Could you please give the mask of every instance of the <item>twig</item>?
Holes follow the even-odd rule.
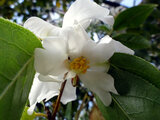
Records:
[[[61,98],[65,87],[65,85],[67,81],[68,80],[64,80],[64,81],[61,86],[60,91],[60,92],[56,101],[55,108],[54,106],[54,111],[52,115],[51,120],[55,120],[56,114],[58,110]],[[67,72],[64,76],[64,79],[66,79],[66,77],[68,73]]]
[[[35,116],[40,117],[46,117],[47,119],[47,115],[42,113],[35,113]]]
[[[84,107],[85,105],[84,104],[87,98],[88,98],[88,94],[86,93],[84,97],[81,105],[75,116],[75,120],[78,120],[80,113]]]
[[[52,115],[48,107],[45,106],[45,112],[46,110],[48,120],[51,120],[51,115]]]

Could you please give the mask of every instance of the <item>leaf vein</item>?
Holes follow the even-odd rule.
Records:
[[[1,38],[0,39],[1,40],[6,43],[11,45],[15,46],[24,52],[28,55],[31,56],[31,54],[21,47],[16,44],[15,44],[11,42],[9,42]]]
[[[11,82],[4,90],[0,96],[0,101],[2,99],[5,94],[9,89],[17,80],[17,79],[25,69],[30,62],[32,61],[33,57],[33,56],[28,60],[27,61],[18,72],[15,76]]]
[[[121,110],[129,120],[131,120],[131,119],[128,115],[126,111],[124,109],[116,99],[113,95],[112,98],[119,107]]]
[[[128,97],[135,97],[141,99],[145,99],[149,101],[157,103],[159,106],[160,104],[159,102],[158,104],[158,102],[153,100],[150,98],[142,96],[138,96],[130,95],[125,96]]]

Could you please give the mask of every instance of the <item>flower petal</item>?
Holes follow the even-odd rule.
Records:
[[[113,44],[114,44],[115,52],[125,53],[133,55],[134,53],[134,51],[124,45],[118,41],[114,40],[112,40]]]
[[[115,50],[114,49],[112,41],[111,43],[112,39],[112,38],[109,37],[105,39],[107,40],[105,41],[109,41],[106,43],[100,43],[96,44],[96,43],[92,41],[88,41],[90,42],[84,46],[83,51],[83,55],[90,60],[90,63],[102,63],[108,60],[113,54]]]
[[[60,84],[56,82],[42,82],[38,80],[38,74],[36,74],[34,79],[33,83],[29,96],[30,108],[28,109],[28,113],[31,114],[32,114],[35,107],[36,103],[40,102],[45,99],[48,100],[53,97],[59,94],[59,92]]]
[[[109,104],[111,100],[110,95],[108,95],[108,92],[111,92],[117,94],[117,92],[114,86],[114,79],[109,74],[102,72],[92,71],[88,71],[84,74],[79,75],[80,79],[84,85],[85,86],[92,91],[98,95],[105,105],[109,105]],[[105,95],[107,96],[104,96]]]
[[[110,37],[108,36],[106,36],[102,38],[98,44],[94,43],[95,44],[91,43],[93,44],[88,44],[85,46],[84,46],[83,50],[84,56],[85,56],[90,60],[92,60],[89,62],[94,63],[102,63],[106,61],[116,52],[126,53],[130,54],[134,54],[134,51],[125,46],[119,42],[114,40]]]
[[[84,74],[79,75],[80,79],[86,87],[92,90],[93,91],[95,91],[99,89],[99,88],[105,90],[105,91],[109,91],[114,93],[116,94],[117,92],[114,86],[114,80],[112,76],[108,74],[103,72],[93,71],[88,71]]]
[[[81,53],[81,49],[82,50],[84,45],[86,44],[88,40],[90,40],[89,36],[88,35],[84,29],[80,24],[77,24],[72,27],[68,27],[63,29],[62,31],[62,35],[65,36],[66,40],[68,43],[68,53],[72,60],[73,55],[75,57],[79,57]]]
[[[53,25],[47,22],[46,22],[43,20],[37,17],[33,17],[29,18],[24,24],[24,27],[28,29],[34,33],[39,37],[41,38],[52,35],[53,36],[57,36],[59,33],[61,29],[60,28]]]
[[[66,78],[66,79],[70,79],[75,77],[76,75],[76,73],[72,71],[68,71]]]
[[[71,84],[71,79],[70,79],[68,80],[67,80],[63,93],[61,99],[61,101],[63,104],[67,104],[68,102],[73,101],[76,99],[77,99],[76,92],[76,87],[73,87],[72,82]]]
[[[57,52],[58,50],[60,54],[62,54],[66,55],[67,53],[68,45],[67,47],[67,42],[64,38],[66,37],[64,36],[61,36],[57,37],[45,37],[43,40],[43,47],[47,50],[52,51],[52,52],[56,50]]]
[[[49,75],[43,76],[45,75],[40,74],[38,77],[39,80],[43,82],[54,82],[61,83],[65,80],[63,80],[63,76],[53,76]]]
[[[108,35],[106,36],[101,39],[99,44],[109,44],[110,43],[114,49],[114,52],[117,52],[130,54],[134,54],[134,51],[124,45],[118,41],[117,41],[113,39],[109,36]]]
[[[76,20],[78,22],[85,28],[87,28],[92,19],[98,19],[110,25],[113,25],[114,21],[113,17],[112,16],[108,16],[109,14],[109,10],[106,8],[100,6],[91,0],[76,0],[70,7],[68,11],[66,13],[63,20],[63,27],[70,26],[72,26]]]
[[[36,48],[35,53],[35,60],[34,65],[37,72],[42,74],[43,75],[52,75],[54,76],[62,74],[66,72],[67,71],[67,67],[66,69],[64,61],[68,58],[67,57],[64,53],[57,49],[54,49],[54,51],[52,50],[47,50],[39,48]]]
[[[109,64],[105,63],[101,63],[103,64],[90,64],[90,67],[86,70],[89,71],[102,72],[108,72],[109,68],[110,68],[110,64],[108,63]]]
[[[105,106],[109,106],[111,103],[112,99],[110,93],[103,90],[100,90],[96,92],[96,96],[97,94]]]

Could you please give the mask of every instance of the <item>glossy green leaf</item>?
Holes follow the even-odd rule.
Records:
[[[0,120],[19,120],[23,111],[25,104],[27,100],[30,89],[33,79],[35,72],[33,65],[34,55],[33,57],[35,48],[40,47],[42,48],[41,43],[35,35],[29,31],[18,25],[7,20],[0,18],[0,84],[1,82],[0,89]]]
[[[128,47],[132,49],[138,49],[149,48],[150,47],[150,43],[147,39],[142,36],[138,34],[127,33],[125,34],[121,34],[117,36],[113,37],[113,39],[114,39],[121,42],[123,44]]]
[[[137,6],[130,8],[129,8],[126,10],[120,13],[115,20],[114,27],[113,25],[114,29],[114,30],[118,30],[123,29],[127,27],[137,27],[144,23],[144,22],[148,16],[152,13],[153,9],[158,5],[152,4],[145,4]]]
[[[159,120],[160,118],[160,90],[153,85],[148,82],[144,79],[138,76],[133,74],[126,71],[121,70],[118,68],[112,68],[112,71],[111,69],[110,74],[114,77],[115,81],[115,86],[117,90],[120,95],[116,95],[112,94],[112,103],[109,107],[105,107],[98,97],[97,99],[97,102],[100,109],[106,120],[151,120]]]
[[[115,87],[119,94],[119,95],[112,94],[112,104],[108,107],[104,106],[103,104],[97,96],[97,103],[102,113],[107,120],[149,120],[153,119],[157,120],[160,119],[160,89],[160,71],[148,62],[140,58],[135,56],[122,53],[115,53],[110,60],[111,66],[110,71],[109,69],[109,74],[111,74],[114,79]]]
[[[115,66],[119,68],[123,69],[132,73],[136,75],[141,77],[149,82],[155,86],[160,89],[160,71],[155,67],[151,64],[143,59],[136,56],[131,55],[127,54],[119,53],[115,53],[110,60],[110,63]]]

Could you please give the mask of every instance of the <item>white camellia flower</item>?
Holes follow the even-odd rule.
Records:
[[[66,104],[66,103],[76,99],[76,88],[72,84],[71,79],[75,78],[78,76],[85,87],[96,93],[106,106],[111,103],[111,96],[109,92],[117,94],[117,92],[114,86],[114,80],[111,75],[107,74],[109,67],[109,62],[107,65],[106,61],[116,52],[120,52],[124,53],[133,54],[134,52],[117,41],[113,40],[111,37],[107,36],[101,39],[99,43],[96,43],[89,38],[85,30],[93,19],[98,19],[108,24],[113,25],[113,17],[109,15],[109,10],[98,5],[94,2],[90,0],[76,0],[71,6],[65,15],[63,20],[63,24],[62,28],[57,27],[50,24],[36,17],[32,17],[25,22],[24,27],[25,27],[33,32],[42,39],[43,49],[38,47],[35,51],[35,68],[37,73],[34,80],[30,93],[29,97],[30,105],[31,106],[27,112],[31,115],[33,111],[37,102],[44,100],[48,100],[54,96],[58,95],[60,87],[65,78],[67,82],[65,86],[61,100],[62,103]]]

